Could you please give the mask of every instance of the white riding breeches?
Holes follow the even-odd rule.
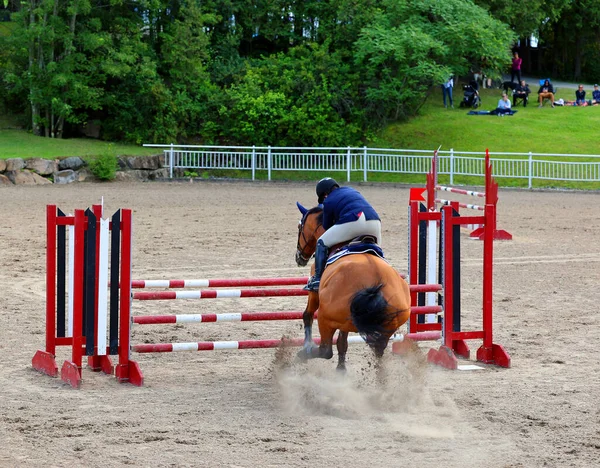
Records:
[[[367,235],[373,236],[377,239],[377,243],[381,245],[381,220],[366,220],[364,214],[361,214],[359,218],[355,221],[341,224],[337,224],[328,229],[320,238],[327,247],[331,247],[339,243],[349,241],[358,236]]]

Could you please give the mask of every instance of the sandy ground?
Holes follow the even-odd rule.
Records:
[[[14,187],[0,188],[0,467],[90,466],[301,467],[309,466],[528,467],[593,467],[600,459],[600,369],[598,362],[600,324],[597,309],[600,274],[600,220],[597,214],[599,194],[501,191],[498,225],[515,235],[512,242],[496,243],[494,272],[495,342],[503,345],[512,356],[512,369],[487,368],[470,372],[454,372],[428,366],[419,355],[406,360],[388,353],[385,360],[386,380],[378,383],[370,366],[372,356],[364,346],[350,347],[347,375],[336,375],[335,360],[296,364],[288,353],[271,350],[230,351],[136,355],[146,378],[144,388],[118,384],[114,378],[85,371],[81,391],[32,370],[31,357],[44,343],[45,205],[52,202],[67,212],[97,203],[104,197],[105,214],[122,207],[134,209],[134,279],[175,279],[304,275],[309,269],[296,267],[293,259],[299,214],[294,205],[296,199],[309,206],[314,202],[313,184],[276,184],[241,182],[196,182],[192,183],[86,184],[50,187]],[[303,337],[300,322],[248,322],[236,323],[145,326],[134,327],[133,342],[161,342]],[[360,188],[385,220],[383,246],[391,263],[403,272],[407,267],[407,188],[366,186]],[[134,314],[303,310],[303,298],[252,298],[134,303]],[[464,324],[477,324],[481,303],[481,243],[464,237],[462,261]],[[65,348],[59,348],[59,364],[68,356]]]

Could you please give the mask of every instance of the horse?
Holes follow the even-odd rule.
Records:
[[[358,332],[373,351],[379,362],[384,353],[390,338],[410,317],[411,298],[408,284],[392,266],[380,257],[367,253],[354,253],[341,257],[324,269],[318,292],[309,292],[307,306],[303,313],[303,320],[305,331],[303,347],[297,356],[302,359],[322,358],[330,360],[333,356],[333,339],[335,332],[339,330],[337,342],[338,359],[337,370],[345,371],[345,361],[348,344],[347,340],[349,332]],[[321,206],[307,209],[297,202],[297,206],[302,214],[302,218],[298,225],[298,241],[295,259],[298,266],[305,266],[315,252],[317,241],[325,231],[322,224],[323,210]],[[312,339],[312,329],[314,313],[318,310],[318,329],[321,336],[321,343],[317,348]],[[314,274],[314,263],[310,272]]]

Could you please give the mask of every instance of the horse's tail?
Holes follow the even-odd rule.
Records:
[[[378,285],[365,288],[357,292],[352,298],[350,306],[351,318],[359,333],[367,343],[378,355],[382,355],[390,336],[395,330],[390,329],[390,324],[402,311],[390,310],[389,304],[382,293],[383,283],[379,283]]]

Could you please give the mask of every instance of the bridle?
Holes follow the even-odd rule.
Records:
[[[307,237],[304,232],[304,225],[307,218],[308,212],[303,218],[299,224],[299,230],[297,246],[297,254],[303,261],[308,262],[313,254],[305,254],[305,250],[309,244],[309,239],[313,238],[318,229],[322,226],[322,223],[318,223],[313,231],[307,239]],[[304,242],[304,246],[302,249],[300,246],[300,241],[301,237]]]

